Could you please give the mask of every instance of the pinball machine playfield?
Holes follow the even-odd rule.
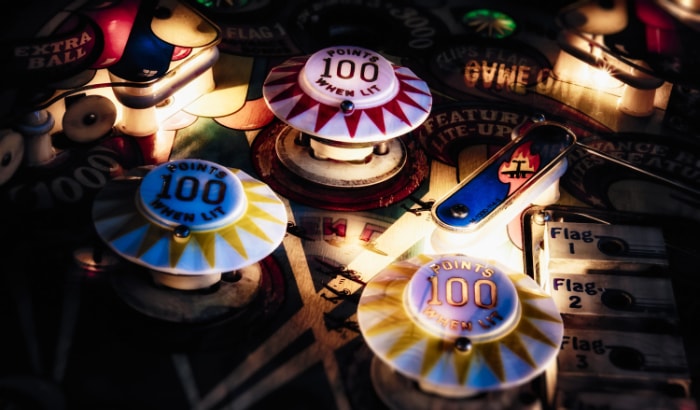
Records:
[[[700,83],[697,79],[700,2],[673,0],[554,1],[404,0],[209,1],[205,0],[73,0],[44,5],[29,1],[11,6],[0,36],[0,229],[6,239],[0,247],[0,405],[20,409],[264,409],[276,406],[304,409],[697,409],[700,341],[694,329],[700,310],[697,268],[700,261]]]

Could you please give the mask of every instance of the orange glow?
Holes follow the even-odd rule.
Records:
[[[517,148],[514,152],[510,160],[503,162],[499,168],[499,182],[510,184],[510,193],[516,190],[525,182],[539,169],[540,163],[540,155],[531,155],[530,151],[531,141]]]

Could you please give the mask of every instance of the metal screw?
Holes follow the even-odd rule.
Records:
[[[472,349],[473,345],[470,339],[466,337],[460,337],[455,340],[455,349],[456,349],[460,352],[464,353],[468,353]]]
[[[459,203],[452,205],[449,210],[452,217],[460,219],[463,219],[467,217],[469,213],[469,210],[467,206],[463,204]]]
[[[340,108],[342,112],[346,115],[349,115],[353,113],[355,109],[355,106],[353,102],[349,100],[345,100],[340,103]]]
[[[189,237],[191,232],[189,227],[185,225],[180,225],[174,228],[174,236],[181,239]]]

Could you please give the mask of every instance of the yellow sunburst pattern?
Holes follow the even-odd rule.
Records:
[[[145,177],[154,167],[141,167],[124,177],[113,180],[97,195],[93,208],[93,220],[99,235],[113,250],[128,260],[161,272],[188,275],[218,273],[235,270],[252,264],[269,255],[281,242],[286,232],[287,219],[284,204],[268,186],[240,170],[228,169],[242,184],[244,196],[244,210],[241,215],[226,225],[202,230],[193,229],[185,234],[176,235],[176,226],[168,226],[143,210],[144,206],[139,199],[139,188]]]
[[[468,343],[468,348],[457,348],[460,337],[446,331],[441,333],[426,327],[410,313],[408,287],[417,272],[433,264],[440,257],[421,255],[407,260],[393,263],[368,282],[362,294],[358,308],[358,320],[363,337],[376,355],[398,372],[423,384],[433,386],[464,396],[521,384],[539,375],[555,357],[559,350],[563,331],[562,319],[552,299],[529,277],[521,273],[507,274],[494,265],[493,270],[513,283],[519,306],[517,318],[507,325],[507,330],[499,332],[492,337],[466,337],[460,341]],[[471,260],[479,260],[460,255]]]

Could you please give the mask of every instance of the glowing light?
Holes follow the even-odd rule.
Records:
[[[514,191],[518,188],[533,174],[539,169],[540,163],[540,155],[530,155],[532,142],[529,142],[517,148],[510,159],[503,162],[499,168],[498,177],[500,182],[511,184],[510,192]]]
[[[614,77],[612,64],[604,59],[604,51],[596,45],[602,40],[602,36],[585,35],[581,34],[568,33],[562,35],[560,41],[565,43],[566,47],[560,51],[553,69],[555,75],[558,80],[569,82],[588,88],[609,91],[619,89],[624,84]]]
[[[462,21],[476,33],[484,37],[493,38],[504,38],[509,36],[515,32],[517,25],[514,19],[502,12],[486,9],[478,9],[468,12],[463,16]]]
[[[406,308],[406,296],[413,277],[421,270],[434,263],[436,259],[425,254],[404,261],[393,263],[368,283],[363,292],[358,308],[358,319],[363,335],[372,349],[383,361],[427,388],[450,395],[471,395],[479,392],[504,388],[521,383],[539,374],[556,357],[563,332],[563,324],[554,302],[532,279],[523,274],[509,274],[502,279],[511,281],[513,293],[505,292],[503,296],[517,298],[519,318],[503,318],[503,330],[493,326],[497,323],[479,324],[479,319],[486,320],[488,309],[483,309],[484,318],[458,316],[465,322],[456,328],[468,329],[483,326],[474,332],[483,334],[471,341],[471,350],[464,352],[457,351],[454,331],[441,331],[430,330],[414,319]],[[479,266],[494,271],[494,275],[506,275],[499,268],[482,261]],[[428,297],[440,299],[449,296],[431,293]],[[452,295],[453,302],[463,302],[467,299]],[[458,256],[454,259],[473,260],[465,256]],[[480,302],[492,302],[491,298],[485,297]],[[472,285],[457,278],[467,288]],[[445,317],[444,324],[449,325],[449,320]],[[464,306],[474,302],[471,298]]]
[[[123,106],[123,120],[119,126],[127,135],[142,136],[151,135],[157,131],[160,123],[179,110],[214,88],[213,73],[211,69],[219,55],[217,47],[208,47],[195,52],[188,58],[177,63],[168,73],[169,74],[141,87],[130,85],[118,85],[124,80],[111,74],[111,80],[115,82],[113,89],[117,99]],[[170,97],[174,97],[167,106],[163,106],[160,114],[156,114],[156,107]]]

